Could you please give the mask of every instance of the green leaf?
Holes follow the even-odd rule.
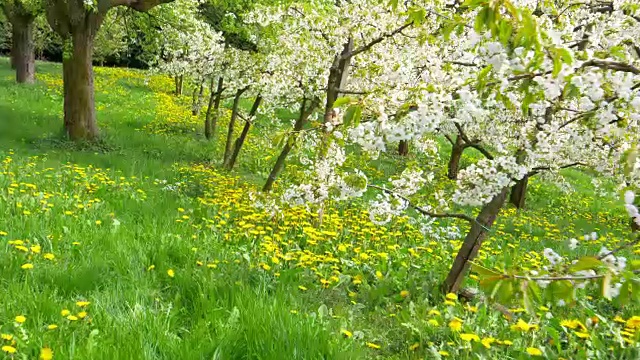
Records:
[[[341,97],[337,98],[333,105],[334,108],[339,108],[345,105],[350,104],[353,102],[353,99],[349,97]]]
[[[343,122],[345,127],[347,127],[351,126],[354,122],[355,115],[357,107],[358,109],[359,107],[357,106],[349,106],[346,111],[345,113]]]
[[[502,44],[506,46],[507,46],[511,37],[513,30],[513,28],[509,22],[505,20],[501,20],[498,26],[499,34],[499,38]]]
[[[484,28],[487,24],[487,20],[489,15],[489,11],[492,11],[487,7],[485,7],[481,10],[480,10],[476,16],[474,24],[474,29],[477,33],[481,33]]]
[[[598,259],[595,257],[587,256],[589,257],[584,257],[578,260],[579,261],[570,267],[570,272],[576,272],[586,270],[590,270],[595,269],[602,265],[602,261]]]
[[[502,274],[498,272],[474,263],[472,263],[471,270],[481,276],[502,277]]]

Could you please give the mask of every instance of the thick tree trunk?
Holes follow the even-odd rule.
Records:
[[[529,178],[530,177],[526,176],[517,182],[511,189],[510,197],[509,202],[519,209],[524,208],[525,204],[526,196],[528,185]]]
[[[239,108],[239,104],[242,95],[247,88],[237,90],[234,100],[232,108],[232,112],[228,127],[228,130],[223,159],[223,163],[225,166],[228,164],[232,149],[232,145],[233,135],[235,128],[235,124],[238,114]]]
[[[240,151],[245,141],[251,126],[251,122],[257,111],[259,107],[262,100],[262,96],[258,95],[255,100],[251,110],[249,114],[248,121],[246,121],[240,136],[236,140],[234,145],[233,152],[228,162],[227,167],[228,170],[232,170],[235,164]]]
[[[95,112],[94,85],[92,62],[93,44],[94,32],[77,29],[72,36],[73,51],[71,55],[63,60],[64,102],[64,123],[65,129],[71,140],[91,140],[96,138],[99,134]]]
[[[205,124],[205,137],[209,139],[213,138],[215,135],[217,127],[217,122],[219,115],[219,108],[222,96],[224,79],[221,76],[218,80],[217,88],[214,93],[214,81],[212,78],[211,89],[211,93],[207,110]]]
[[[201,83],[200,83],[199,87],[195,87],[193,92],[192,107],[192,115],[195,116],[199,116],[202,105],[202,100],[204,92],[204,82],[203,82]]]
[[[398,149],[398,154],[401,156],[408,156],[409,152],[409,143],[407,140],[403,140],[399,142]]]
[[[470,261],[473,261],[477,255],[483,241],[498,215],[506,200],[509,188],[504,188],[501,192],[492,199],[488,204],[484,205],[474,222],[472,222],[471,227],[464,240],[447,277],[442,285],[442,290],[446,293],[457,292],[471,264]]]
[[[465,149],[464,143],[461,136],[457,135],[455,144],[453,144],[452,149],[451,156],[448,165],[448,172],[447,177],[452,180],[457,180],[460,165],[460,161],[463,153]]]
[[[300,114],[294,125],[293,133],[287,141],[265,183],[262,190],[263,192],[267,192],[271,191],[276,180],[284,166],[286,158],[295,145],[296,138],[307,122],[308,118],[319,104],[317,98],[312,101],[310,106],[306,109],[306,99],[302,101]]]
[[[26,16],[15,20],[13,23],[13,38],[12,57],[16,71],[16,79],[17,83],[33,83],[35,79],[35,56],[33,38],[34,18],[30,16]]]

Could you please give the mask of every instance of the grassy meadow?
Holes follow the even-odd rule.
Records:
[[[60,64],[37,63],[37,85],[16,86],[6,57],[0,60],[0,305],[0,359],[64,359],[464,359],[595,358],[638,359],[640,312],[637,306],[619,307],[594,295],[594,288],[582,292],[574,304],[539,304],[537,315],[529,314],[518,304],[508,304],[517,318],[509,319],[485,304],[446,297],[437,290],[460,245],[466,224],[450,240],[445,236],[425,236],[409,218],[400,218],[383,227],[372,224],[363,203],[330,204],[321,227],[314,227],[314,215],[301,208],[285,209],[277,214],[255,207],[249,193],[260,188],[279,152],[272,140],[277,131],[271,124],[254,127],[232,173],[220,168],[228,112],[222,119],[214,142],[203,139],[203,115],[192,117],[189,96],[175,97],[171,79],[134,70],[96,68],[96,106],[103,140],[93,145],[70,144],[62,138],[62,85]],[[549,246],[568,258],[597,253],[602,246],[615,247],[632,237],[620,195],[607,183],[577,170],[566,171],[566,185],[535,177],[530,186],[526,210],[504,209],[481,251],[479,262],[488,268],[533,270],[547,264],[541,250]],[[387,155],[364,170],[373,179],[384,179],[393,171],[420,158]],[[276,191],[297,177],[302,167],[293,161],[285,170]],[[441,161],[436,191],[451,185],[446,178],[446,158]],[[640,256],[640,247],[625,251],[629,259]],[[580,247],[569,250],[569,238],[580,239]],[[478,286],[471,274],[467,286]],[[441,222],[444,230],[457,223]],[[284,127],[291,115],[282,113]],[[598,238],[582,238],[596,231]],[[355,153],[348,161],[358,163]]]

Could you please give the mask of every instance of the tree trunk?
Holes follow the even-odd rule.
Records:
[[[486,237],[489,230],[493,224],[506,200],[509,188],[504,188],[501,192],[492,199],[488,204],[484,205],[474,222],[472,222],[471,227],[466,236],[447,277],[442,285],[442,290],[446,293],[453,293],[457,292],[471,264],[470,261],[474,260],[478,253],[483,241]]]
[[[232,170],[235,164],[240,151],[245,141],[251,126],[251,121],[255,115],[257,111],[262,100],[262,96],[258,95],[255,100],[251,110],[248,118],[244,126],[241,134],[236,140],[234,145],[233,152],[231,156],[227,165],[227,170]]]
[[[202,100],[204,92],[204,82],[201,82],[199,87],[195,87],[194,89],[192,103],[192,115],[197,117],[200,113],[201,108],[202,104]]]
[[[460,135],[457,135],[455,144],[453,144],[452,149],[451,155],[448,166],[448,175],[447,173],[448,178],[452,180],[456,180],[458,176],[460,161],[463,153],[465,149],[464,143]]]
[[[211,93],[207,110],[205,124],[205,136],[208,140],[214,137],[216,132],[218,116],[219,116],[219,108],[221,100],[223,89],[223,84],[224,80],[222,76],[218,80],[217,91],[216,89],[214,93],[214,81],[212,78],[211,87]]]
[[[239,103],[242,95],[247,88],[237,90],[234,100],[232,108],[232,112],[228,127],[228,130],[223,159],[223,163],[225,166],[228,164],[232,149],[232,145],[233,135],[235,128],[235,123],[238,115],[239,107]]]
[[[176,94],[177,96],[181,96],[183,92],[183,89],[184,75],[179,75],[181,76],[175,76],[174,79],[176,87]]]
[[[512,204],[517,208],[520,209],[524,208],[525,204],[526,196],[528,185],[529,177],[525,176],[514,185],[511,190],[509,201]]]
[[[398,154],[401,156],[408,156],[409,152],[409,143],[407,140],[403,140],[399,142],[398,149]]]
[[[63,60],[64,102],[64,123],[67,134],[73,140],[93,140],[99,135],[95,112],[94,85],[92,62],[94,32],[84,29],[77,29],[71,38],[73,47],[72,54]]]
[[[302,130],[308,119],[318,105],[319,103],[317,98],[312,101],[310,107],[305,109],[307,100],[303,99],[301,107],[300,114],[294,125],[293,133],[289,138],[272,169],[262,190],[263,192],[267,192],[271,191],[274,183],[284,166],[286,158],[295,145],[297,135]]]
[[[35,55],[33,39],[34,18],[30,16],[26,16],[15,20],[13,23],[13,44],[12,57],[16,71],[16,79],[17,83],[26,83],[30,84],[34,82],[35,78]]]
[[[10,52],[10,63],[11,69],[15,70],[16,68],[16,58],[15,60],[16,54],[16,48],[15,48],[17,40],[16,39],[17,36],[14,28],[12,26],[12,42]]]

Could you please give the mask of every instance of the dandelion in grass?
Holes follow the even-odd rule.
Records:
[[[367,342],[366,345],[368,347],[374,349],[379,349],[382,347],[379,345],[371,342]]]
[[[67,309],[63,309],[61,312],[61,316],[65,317],[69,315],[70,315],[70,311]]]
[[[532,347],[527,347],[526,350],[527,354],[533,356],[542,356],[543,354],[543,353],[540,349]]]
[[[7,345],[3,346],[2,346],[1,350],[6,353],[11,354],[13,354],[17,352],[17,349],[15,347]]]
[[[79,307],[86,307],[91,303],[88,301],[77,301],[76,304]]]
[[[345,329],[342,329],[341,332],[341,334],[347,338],[351,338],[353,335],[353,333]]]
[[[52,360],[53,358],[53,352],[51,348],[45,347],[46,348],[42,348],[40,352],[40,360]]]
[[[448,325],[451,330],[456,331],[460,331],[462,328],[463,323],[461,319],[455,318],[454,319],[450,321]]]
[[[175,274],[175,273],[173,269],[169,269],[168,271],[167,269],[167,274],[170,278],[174,278]]]
[[[22,265],[21,268],[25,270],[29,270],[34,268],[34,265],[30,263],[26,263]]]
[[[58,328],[58,325],[54,324],[51,324],[47,326],[47,329],[50,330],[54,330]]]
[[[21,324],[25,322],[26,321],[26,317],[22,315],[19,315],[15,317],[15,322]]]

